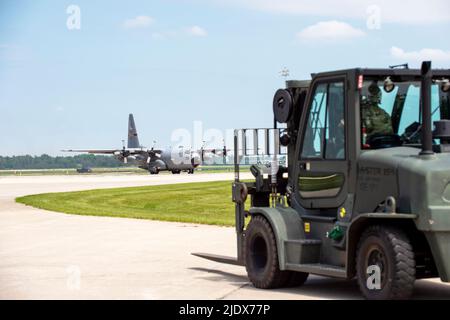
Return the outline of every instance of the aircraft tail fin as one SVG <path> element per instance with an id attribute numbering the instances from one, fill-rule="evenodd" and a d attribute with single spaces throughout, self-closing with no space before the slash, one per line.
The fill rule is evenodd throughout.
<path id="1" fill-rule="evenodd" d="M 129 114 L 128 129 L 128 148 L 140 148 L 140 144 L 139 141 L 136 127 L 134 119 L 133 114 Z"/>

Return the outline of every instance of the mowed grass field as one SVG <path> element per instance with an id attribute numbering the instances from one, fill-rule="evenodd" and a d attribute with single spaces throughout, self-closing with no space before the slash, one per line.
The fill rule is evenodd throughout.
<path id="1" fill-rule="evenodd" d="M 38 208 L 71 214 L 133 218 L 216 225 L 229 226 L 234 225 L 234 204 L 231 199 L 231 181 L 219 182 L 193 183 L 140 187 L 105 189 L 76 192 L 54 193 L 33 195 L 17 198 L 17 202 Z"/>

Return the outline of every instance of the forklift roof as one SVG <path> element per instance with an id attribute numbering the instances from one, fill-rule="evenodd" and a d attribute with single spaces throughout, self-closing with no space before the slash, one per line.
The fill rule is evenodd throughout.
<path id="1" fill-rule="evenodd" d="M 373 76 L 388 76 L 411 77 L 421 77 L 421 69 L 400 69 L 382 68 L 378 69 L 360 68 L 355 68 L 353 69 L 348 69 L 311 74 L 312 78 L 319 76 L 323 77 L 339 75 L 346 74 L 351 74 Z M 450 76 L 450 69 L 433 69 L 433 77 L 446 77 Z"/>

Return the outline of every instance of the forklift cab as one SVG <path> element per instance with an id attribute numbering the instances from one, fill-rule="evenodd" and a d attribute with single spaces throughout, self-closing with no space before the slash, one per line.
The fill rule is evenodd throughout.
<path id="1" fill-rule="evenodd" d="M 293 175 L 294 196 L 292 200 L 292 207 L 306 214 L 320 214 L 317 210 L 336 208 L 344 202 L 347 195 L 348 185 L 348 167 L 349 151 L 346 147 L 352 143 L 346 143 L 346 138 L 350 136 L 346 131 L 352 129 L 347 120 L 348 82 L 345 74 L 321 77 L 314 80 L 300 121 L 295 150 L 295 158 L 297 162 Z M 323 214 L 332 216 L 331 212 L 325 210 Z"/>
<path id="2" fill-rule="evenodd" d="M 448 218 L 450 210 L 450 80 L 450 70 L 431 70 L 431 62 L 424 62 L 421 70 L 397 69 L 353 69 L 316 74 L 311 81 L 287 81 L 287 88 L 278 90 L 273 100 L 274 128 L 234 130 L 235 180 L 231 188 L 235 209 L 237 241 L 237 259 L 201 254 L 196 255 L 215 261 L 244 265 L 250 280 L 256 287 L 265 289 L 303 285 L 309 273 L 351 280 L 355 275 L 363 295 L 370 299 L 404 299 L 411 296 L 416 279 L 438 277 L 445 282 L 450 282 L 450 256 L 447 251 L 450 238 L 450 224 Z M 249 154 L 249 147 L 258 159 L 264 158 L 264 154 L 273 160 L 266 163 L 266 170 L 261 170 L 260 164 L 250 167 L 256 181 L 250 182 L 239 181 L 240 162 Z M 378 270 L 381 288 L 375 290 L 368 286 L 369 270 Z M 245 203 L 249 195 L 251 199 L 250 209 Z"/>

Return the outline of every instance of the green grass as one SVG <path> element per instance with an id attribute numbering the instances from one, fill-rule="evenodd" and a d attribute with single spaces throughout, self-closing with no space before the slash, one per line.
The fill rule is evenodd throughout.
<path id="1" fill-rule="evenodd" d="M 54 193 L 33 195 L 17 198 L 16 201 L 20 203 L 43 209 L 71 214 L 118 217 L 205 224 L 229 226 L 234 225 L 234 205 L 231 200 L 231 181 L 221 182 L 193 183 L 141 187 L 106 189 L 76 192 Z"/>

